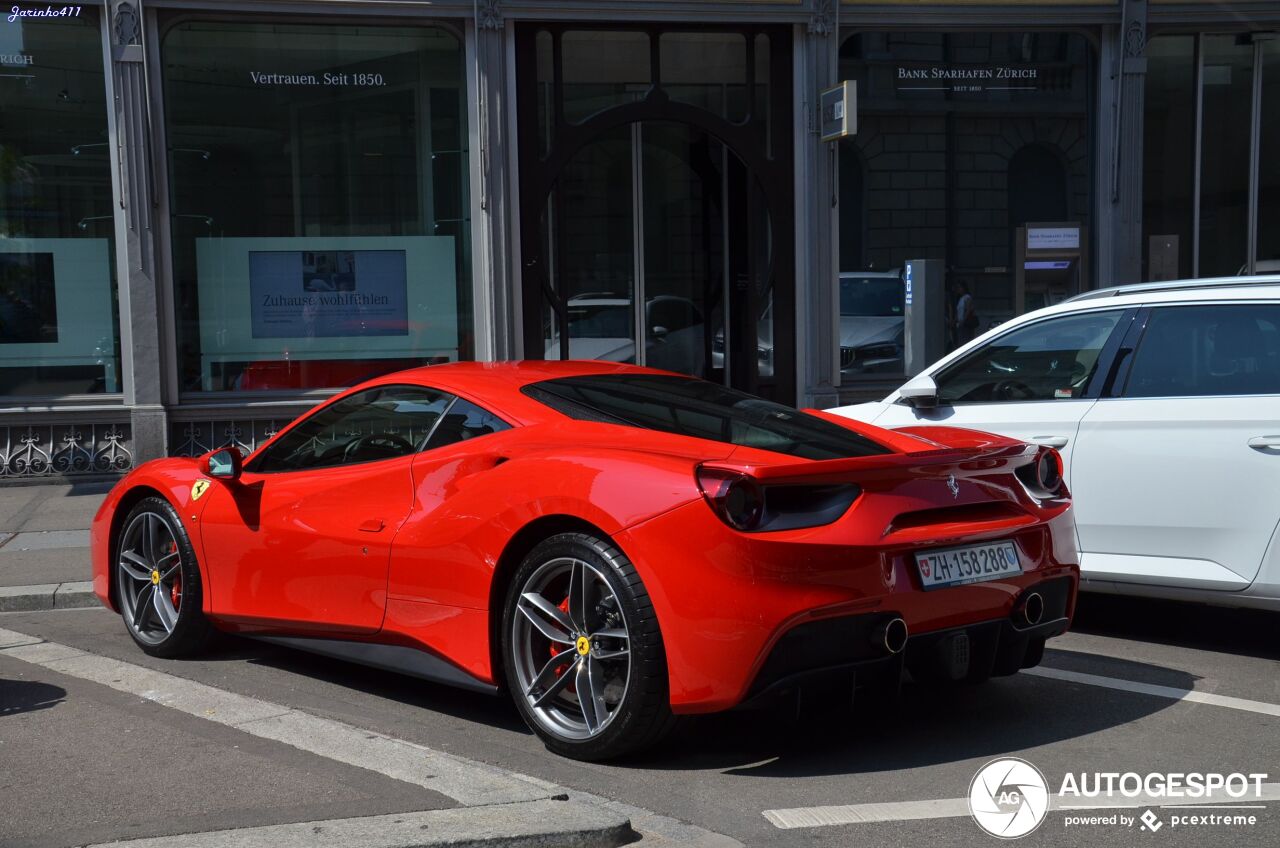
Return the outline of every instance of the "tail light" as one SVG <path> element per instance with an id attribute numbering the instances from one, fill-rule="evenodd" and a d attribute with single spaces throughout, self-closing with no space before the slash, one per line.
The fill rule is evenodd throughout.
<path id="1" fill-rule="evenodd" d="M 855 484 L 813 485 L 780 484 L 765 486 L 749 475 L 729 469 L 698 467 L 696 476 L 699 488 L 710 507 L 723 522 L 734 529 L 745 532 L 796 529 L 830 524 L 846 512 L 862 491 Z"/>
<path id="2" fill-rule="evenodd" d="M 1016 473 L 1031 494 L 1039 499 L 1064 497 L 1067 493 L 1064 481 L 1064 467 L 1061 455 L 1056 449 L 1045 447 L 1038 451 L 1033 462 L 1019 468 Z"/>
<path id="3" fill-rule="evenodd" d="M 760 487 L 753 478 L 745 474 L 721 469 L 699 467 L 697 471 L 697 481 L 702 494 L 719 518 L 734 529 L 748 531 L 757 529 L 763 516 L 764 508 L 764 498 Z"/>

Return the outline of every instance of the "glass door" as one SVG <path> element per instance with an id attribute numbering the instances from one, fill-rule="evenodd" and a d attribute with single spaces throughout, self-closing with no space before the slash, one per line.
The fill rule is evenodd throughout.
<path id="1" fill-rule="evenodd" d="M 787 401 L 794 400 L 794 278 L 789 127 L 773 117 L 790 110 L 784 44 L 767 32 L 607 28 L 585 32 L 570 25 L 538 24 L 520 30 L 517 41 L 521 175 L 521 242 L 525 356 L 552 359 L 600 359 L 638 364 L 684 373 Z"/>

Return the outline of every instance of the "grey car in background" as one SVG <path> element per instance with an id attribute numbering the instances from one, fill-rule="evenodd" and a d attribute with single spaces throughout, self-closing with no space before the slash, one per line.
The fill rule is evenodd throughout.
<path id="1" fill-rule="evenodd" d="M 905 286 L 900 268 L 886 271 L 865 271 L 843 272 L 839 275 L 840 343 L 841 375 L 877 374 L 884 373 L 902 374 L 904 366 L 904 334 Z"/>

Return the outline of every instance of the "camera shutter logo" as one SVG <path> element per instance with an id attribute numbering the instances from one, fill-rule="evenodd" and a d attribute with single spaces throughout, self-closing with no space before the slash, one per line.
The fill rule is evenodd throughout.
<path id="1" fill-rule="evenodd" d="M 977 824 L 990 835 L 1005 839 L 1019 838 L 1036 830 L 1046 817 L 1049 806 L 1049 789 L 1043 774 L 1032 763 L 1016 758 L 1001 758 L 986 764 L 975 775 L 970 785 L 968 800 L 970 813 Z"/>

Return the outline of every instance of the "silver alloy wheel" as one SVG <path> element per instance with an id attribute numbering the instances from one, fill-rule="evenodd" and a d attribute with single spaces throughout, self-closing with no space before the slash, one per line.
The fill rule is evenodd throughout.
<path id="1" fill-rule="evenodd" d="M 629 632 L 622 607 L 600 569 L 580 559 L 561 557 L 544 563 L 528 578 L 517 599 L 517 614 L 512 616 L 511 639 L 520 691 L 539 725 L 556 736 L 583 741 L 599 735 L 613 719 L 626 696 L 630 673 Z"/>
<path id="2" fill-rule="evenodd" d="M 156 645 L 168 638 L 177 624 L 181 599 L 181 558 L 179 541 L 168 520 L 156 512 L 143 512 L 133 518 L 122 534 L 117 564 L 117 586 L 122 615 L 135 636 L 147 644 Z"/>

